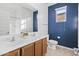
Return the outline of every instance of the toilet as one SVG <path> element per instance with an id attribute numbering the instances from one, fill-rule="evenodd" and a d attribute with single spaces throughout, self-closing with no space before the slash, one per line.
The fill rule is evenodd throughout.
<path id="1" fill-rule="evenodd" d="M 49 43 L 49 47 L 53 49 L 56 49 L 58 42 L 55 40 L 50 39 L 48 43 Z"/>

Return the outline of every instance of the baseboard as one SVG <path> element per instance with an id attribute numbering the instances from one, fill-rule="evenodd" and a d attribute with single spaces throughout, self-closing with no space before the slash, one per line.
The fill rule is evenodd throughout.
<path id="1" fill-rule="evenodd" d="M 66 47 L 61 45 L 57 45 L 58 47 L 66 49 L 73 51 L 75 50 L 72 48 Z M 48 43 L 48 47 L 51 48 L 49 45 Z"/>
<path id="2" fill-rule="evenodd" d="M 74 51 L 74 49 L 67 47 L 59 45 L 56 46 L 63 48 Z"/>

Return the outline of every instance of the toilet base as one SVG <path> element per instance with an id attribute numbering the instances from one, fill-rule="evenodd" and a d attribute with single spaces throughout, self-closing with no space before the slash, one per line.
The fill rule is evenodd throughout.
<path id="1" fill-rule="evenodd" d="M 57 49 L 57 45 L 49 45 L 48 47 L 52 49 Z"/>
<path id="2" fill-rule="evenodd" d="M 54 40 L 49 40 L 49 47 L 53 49 L 56 49 L 57 47 L 58 42 Z"/>

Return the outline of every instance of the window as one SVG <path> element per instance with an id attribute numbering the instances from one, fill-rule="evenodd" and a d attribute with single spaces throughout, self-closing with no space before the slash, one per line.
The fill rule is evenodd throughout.
<path id="1" fill-rule="evenodd" d="M 21 30 L 27 29 L 26 28 L 26 19 L 22 19 L 24 20 L 21 20 Z"/>
<path id="2" fill-rule="evenodd" d="M 56 13 L 56 22 L 66 22 L 67 9 L 67 6 L 65 6 L 55 9 Z"/>

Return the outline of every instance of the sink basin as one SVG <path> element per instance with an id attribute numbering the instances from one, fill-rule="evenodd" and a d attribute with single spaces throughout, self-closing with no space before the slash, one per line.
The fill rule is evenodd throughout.
<path id="1" fill-rule="evenodd" d="M 25 41 L 22 39 L 18 39 L 14 41 L 12 41 L 9 39 L 2 39 L 4 40 L 0 40 L 0 44 L 3 46 L 15 46 L 20 44 Z"/>
<path id="2" fill-rule="evenodd" d="M 27 42 L 33 41 L 34 36 L 27 36 L 29 37 L 22 38 L 14 39 L 14 42 L 13 40 L 12 42 L 10 37 L 3 39 L 0 40 L 0 45 L 2 45 L 4 47 L 8 46 L 8 47 L 20 45 L 24 43 L 29 43 Z M 32 38 L 32 39 L 31 40 L 31 38 Z"/>

